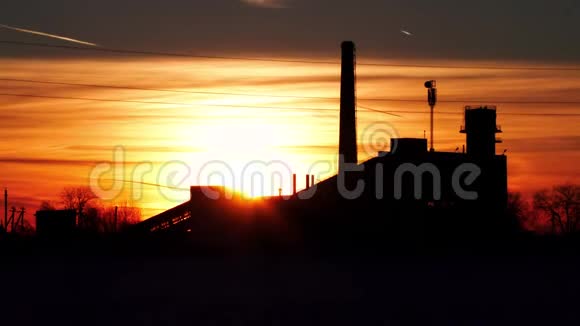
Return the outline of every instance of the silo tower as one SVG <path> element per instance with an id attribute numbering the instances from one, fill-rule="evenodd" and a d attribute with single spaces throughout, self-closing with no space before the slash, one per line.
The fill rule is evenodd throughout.
<path id="1" fill-rule="evenodd" d="M 495 154 L 495 144 L 501 142 L 501 139 L 496 138 L 496 134 L 502 132 L 501 127 L 496 124 L 496 106 L 465 106 L 464 124 L 460 132 L 466 134 L 467 155 L 477 158 L 492 158 Z"/>

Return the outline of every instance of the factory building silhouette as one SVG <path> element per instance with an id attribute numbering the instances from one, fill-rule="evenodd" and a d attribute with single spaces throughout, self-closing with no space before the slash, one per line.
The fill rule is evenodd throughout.
<path id="1" fill-rule="evenodd" d="M 250 201 L 244 202 L 226 197 L 224 187 L 191 186 L 191 197 L 189 201 L 142 222 L 135 227 L 135 231 L 147 233 L 172 232 L 185 232 L 199 239 L 235 237 L 228 227 L 228 221 L 258 220 L 265 221 L 260 227 L 273 236 L 283 233 L 297 233 L 301 238 L 342 241 L 346 238 L 355 241 L 389 237 L 408 238 L 416 237 L 418 232 L 422 234 L 462 234 L 468 230 L 485 235 L 506 228 L 506 221 L 501 220 L 507 204 L 507 157 L 495 153 L 496 134 L 502 131 L 496 124 L 497 110 L 492 106 L 466 106 L 460 132 L 466 134 L 466 148 L 459 152 L 439 152 L 428 149 L 427 139 L 405 138 L 391 139 L 390 151 L 377 153 L 375 157 L 359 164 L 357 153 L 356 110 L 356 49 L 353 42 L 342 42 L 340 122 L 338 174 L 315 184 L 313 178 L 306 176 L 307 188 L 296 192 L 296 175 L 292 176 L 294 192 L 289 198 L 278 196 L 265 199 L 260 203 Z M 430 100 L 436 96 L 432 89 L 434 83 L 429 85 Z"/>

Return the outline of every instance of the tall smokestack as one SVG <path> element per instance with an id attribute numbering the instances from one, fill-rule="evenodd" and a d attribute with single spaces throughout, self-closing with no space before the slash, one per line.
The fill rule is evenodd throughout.
<path id="1" fill-rule="evenodd" d="M 342 52 L 341 77 L 340 121 L 339 150 L 339 173 L 344 171 L 344 163 L 358 163 L 357 155 L 356 126 L 356 63 L 355 44 L 351 41 L 346 41 L 341 44 Z"/>

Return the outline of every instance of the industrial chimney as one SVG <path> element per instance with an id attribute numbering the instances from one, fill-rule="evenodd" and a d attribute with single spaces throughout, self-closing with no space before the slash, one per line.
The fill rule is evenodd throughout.
<path id="1" fill-rule="evenodd" d="M 356 126 L 356 63 L 355 44 L 351 41 L 346 41 L 341 44 L 342 51 L 341 78 L 340 120 L 339 141 L 339 164 L 338 169 L 339 173 L 344 172 L 344 163 L 358 163 L 357 155 Z"/>

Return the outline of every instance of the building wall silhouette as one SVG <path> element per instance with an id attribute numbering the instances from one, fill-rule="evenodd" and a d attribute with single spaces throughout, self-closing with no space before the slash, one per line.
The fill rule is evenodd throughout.
<path id="1" fill-rule="evenodd" d="M 339 140 L 339 173 L 287 198 L 277 197 L 266 199 L 266 208 L 255 203 L 225 196 L 213 199 L 200 187 L 192 187 L 190 201 L 142 222 L 136 229 L 149 232 L 178 231 L 197 234 L 198 238 L 226 238 L 253 224 L 241 221 L 256 221 L 262 217 L 260 226 L 278 221 L 278 232 L 283 224 L 287 231 L 291 229 L 306 237 L 320 239 L 328 236 L 342 239 L 351 236 L 359 240 L 374 232 L 378 238 L 388 235 L 411 239 L 416 230 L 434 234 L 454 233 L 459 234 L 474 231 L 485 233 L 504 228 L 502 217 L 507 205 L 507 156 L 495 154 L 496 134 L 502 130 L 496 125 L 496 107 L 466 107 L 464 123 L 460 131 L 466 134 L 467 152 L 445 152 L 427 151 L 427 139 L 401 138 L 392 140 L 391 152 L 378 152 L 376 157 L 358 165 L 356 151 L 356 126 L 355 47 L 353 42 L 343 42 L 342 47 L 343 61 L 341 79 L 340 131 Z M 350 191 L 362 183 L 364 187 L 358 195 Z M 224 189 L 218 187 L 212 189 L 223 195 Z M 356 171 L 350 171 L 350 167 L 357 166 Z M 477 171 L 471 180 L 468 175 Z M 266 227 L 274 235 L 273 228 Z M 411 228 L 409 222 L 417 224 Z"/>

